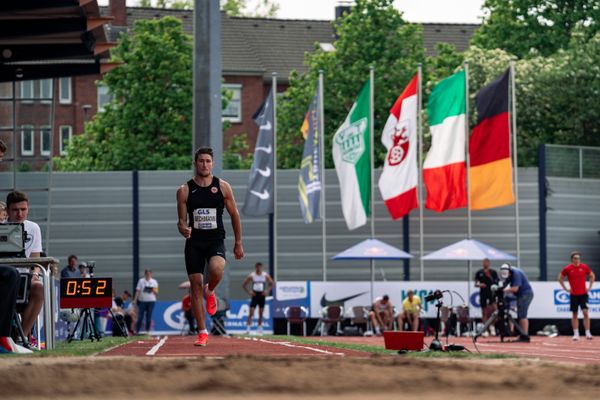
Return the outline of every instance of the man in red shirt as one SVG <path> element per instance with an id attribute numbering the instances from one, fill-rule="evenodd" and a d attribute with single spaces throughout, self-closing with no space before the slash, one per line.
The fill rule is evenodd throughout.
<path id="1" fill-rule="evenodd" d="M 592 337 L 590 330 L 590 322 L 587 301 L 588 303 L 588 292 L 590 291 L 595 279 L 595 275 L 586 264 L 581 263 L 581 254 L 577 251 L 571 252 L 571 264 L 565 266 L 557 278 L 563 289 L 570 294 L 570 309 L 572 312 L 572 326 L 574 335 L 572 340 L 579 340 L 579 332 L 578 309 L 581 308 L 583 313 L 585 334 L 587 339 L 591 341 Z M 565 286 L 564 281 L 565 276 L 568 278 L 570 289 Z M 589 286 L 586 287 L 586 277 L 589 276 Z"/>

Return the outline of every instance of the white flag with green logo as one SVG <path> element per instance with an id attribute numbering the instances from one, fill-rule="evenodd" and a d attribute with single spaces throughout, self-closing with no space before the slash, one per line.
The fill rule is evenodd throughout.
<path id="1" fill-rule="evenodd" d="M 371 176 L 370 147 L 370 83 L 368 80 L 361 90 L 346 119 L 334 136 L 332 153 L 340 185 L 341 198 L 343 214 L 349 230 L 353 230 L 365 224 L 370 213 Z"/>

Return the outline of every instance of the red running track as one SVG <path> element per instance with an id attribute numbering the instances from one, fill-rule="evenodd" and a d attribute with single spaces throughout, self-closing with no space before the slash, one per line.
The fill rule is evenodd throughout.
<path id="1" fill-rule="evenodd" d="M 308 345 L 281 340 L 265 339 L 258 337 L 247 338 L 239 337 L 210 336 L 208 346 L 204 347 L 193 346 L 196 336 L 165 336 L 157 338 L 134 341 L 122 346 L 112 349 L 100 354 L 104 356 L 117 356 L 182 357 L 203 357 L 220 358 L 228 356 L 255 356 L 278 357 L 342 357 L 346 356 L 361 357 L 369 356 L 368 353 L 317 345 Z"/>

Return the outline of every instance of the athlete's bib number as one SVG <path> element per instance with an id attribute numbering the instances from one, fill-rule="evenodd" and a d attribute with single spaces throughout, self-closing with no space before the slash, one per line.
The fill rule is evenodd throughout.
<path id="1" fill-rule="evenodd" d="M 194 210 L 193 215 L 193 225 L 194 229 L 205 230 L 217 229 L 217 212 L 216 208 L 199 208 Z"/>
<path id="2" fill-rule="evenodd" d="M 261 292 L 264 291 L 264 282 L 254 282 L 253 285 L 253 291 L 257 292 Z"/>

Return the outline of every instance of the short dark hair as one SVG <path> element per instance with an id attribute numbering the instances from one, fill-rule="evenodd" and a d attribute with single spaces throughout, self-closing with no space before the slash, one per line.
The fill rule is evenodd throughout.
<path id="1" fill-rule="evenodd" d="M 6 202 L 7 208 L 10 208 L 11 204 L 16 203 L 18 203 L 24 201 L 28 202 L 29 201 L 27 195 L 23 192 L 17 191 L 13 191 L 7 194 Z"/>
<path id="2" fill-rule="evenodd" d="M 68 257 L 68 261 L 69 263 L 72 259 L 76 259 L 77 261 L 78 257 L 75 255 L 69 255 Z"/>
<path id="3" fill-rule="evenodd" d="M 389 300 L 389 296 L 387 295 L 388 294 L 384 295 L 382 299 L 386 301 Z"/>
<path id="4" fill-rule="evenodd" d="M 194 160 L 195 161 L 197 161 L 199 156 L 202 154 L 207 154 L 211 156 L 211 158 L 214 158 L 213 149 L 209 147 L 200 147 L 195 151 Z"/>
<path id="5" fill-rule="evenodd" d="M 255 265 L 255 267 L 260 267 L 258 266 L 262 267 L 264 265 L 260 262 L 257 262 Z"/>
<path id="6" fill-rule="evenodd" d="M 0 140 L 0 151 L 2 152 L 6 152 L 7 150 L 7 146 L 3 140 Z"/>

